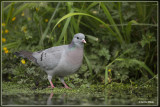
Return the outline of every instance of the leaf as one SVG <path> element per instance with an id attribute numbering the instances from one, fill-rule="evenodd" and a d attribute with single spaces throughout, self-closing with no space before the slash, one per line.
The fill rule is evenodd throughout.
<path id="1" fill-rule="evenodd" d="M 14 48 L 20 45 L 21 43 L 21 41 L 19 39 L 18 41 L 9 43 L 2 45 L 2 48 L 7 47 L 9 49 Z"/>
<path id="2" fill-rule="evenodd" d="M 108 19 L 110 23 L 110 24 L 115 25 L 116 25 L 109 11 L 105 5 L 103 4 L 105 3 L 101 3 L 101 6 L 104 12 Z M 122 35 L 121 35 L 119 30 L 117 26 L 113 26 L 113 27 L 115 30 L 118 36 L 116 36 L 119 42 L 122 43 L 123 43 L 123 39 Z"/>
<path id="3" fill-rule="evenodd" d="M 126 42 L 129 43 L 130 43 L 130 37 L 132 24 L 139 24 L 134 20 L 131 21 L 127 23 L 129 24 L 126 26 Z"/>
<path id="4" fill-rule="evenodd" d="M 90 35 L 84 35 L 86 36 L 90 39 L 95 40 L 93 41 L 98 41 L 98 38 Z"/>
<path id="5" fill-rule="evenodd" d="M 56 24 L 53 28 L 51 34 L 55 28 L 60 22 L 69 17 L 77 15 L 83 15 L 91 17 L 103 24 L 112 34 L 112 35 L 116 36 L 116 35 L 109 26 L 109 25 L 104 22 L 98 18 L 89 14 L 85 13 L 70 13 L 66 15 L 61 18 Z"/>
<path id="6" fill-rule="evenodd" d="M 87 70 L 87 66 L 86 65 L 82 65 L 81 67 L 81 71 L 86 71 Z"/>
<path id="7" fill-rule="evenodd" d="M 105 72 L 105 84 L 109 83 L 108 82 L 108 67 L 106 65 Z"/>
<path id="8" fill-rule="evenodd" d="M 14 8 L 15 3 L 11 3 L 10 9 L 7 16 L 6 25 L 7 25 L 9 20 L 12 16 L 12 15 Z"/>
<path id="9" fill-rule="evenodd" d="M 154 34 L 148 33 L 146 35 L 142 35 L 142 37 L 141 44 L 143 48 L 146 44 L 151 44 L 149 43 L 156 41 L 156 38 L 152 35 Z"/>
<path id="10" fill-rule="evenodd" d="M 152 71 L 144 62 L 134 59 L 129 59 L 121 58 L 117 58 L 116 61 L 126 61 L 127 60 L 137 64 L 147 70 L 149 74 L 150 73 L 153 77 L 155 75 Z"/>
<path id="11" fill-rule="evenodd" d="M 103 48 L 99 51 L 99 55 L 102 56 L 104 56 L 108 61 L 110 59 L 111 55 L 109 54 L 109 50 L 105 49 L 107 48 Z"/>
<path id="12" fill-rule="evenodd" d="M 39 40 L 39 45 L 43 46 L 41 45 L 43 45 L 43 41 L 47 34 L 50 27 L 52 21 L 57 11 L 59 6 L 60 6 L 60 2 L 59 2 L 56 7 L 56 8 L 51 17 L 45 30 L 43 34 L 42 35 L 40 42 Z"/>
<path id="13" fill-rule="evenodd" d="M 88 59 L 84 53 L 84 57 L 87 64 L 89 68 L 90 73 L 92 73 L 92 65 L 91 65 L 89 60 Z"/>
<path id="14" fill-rule="evenodd" d="M 30 4 L 31 3 L 24 3 L 24 4 L 19 6 L 18 9 L 17 8 L 13 15 L 13 17 L 17 15 L 23 11 L 23 10 L 28 8 Z"/>
<path id="15" fill-rule="evenodd" d="M 71 19 L 71 17 L 69 17 L 65 23 L 65 24 L 62 30 L 61 34 L 57 43 L 55 44 L 59 44 L 64 36 L 65 36 L 67 29 Z M 69 12 L 72 13 L 74 10 L 73 9 Z"/>

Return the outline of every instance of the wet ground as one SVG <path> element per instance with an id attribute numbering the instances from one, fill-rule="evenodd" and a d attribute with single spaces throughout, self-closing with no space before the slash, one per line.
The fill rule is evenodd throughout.
<path id="1" fill-rule="evenodd" d="M 2 105 L 157 105 L 157 92 L 154 91 L 156 90 L 147 90 L 135 88 L 136 89 L 123 90 L 124 87 L 123 87 L 118 90 L 119 89 L 114 89 L 114 87 L 109 89 L 104 87 L 98 88 L 98 87 L 93 89 L 93 87 L 84 88 L 76 89 L 68 89 L 56 88 L 52 90 L 52 89 L 32 90 L 31 91 L 29 87 L 28 89 L 24 91 L 22 86 L 22 89 L 18 89 L 14 91 L 12 90 L 8 90 L 7 88 L 4 92 L 5 87 L 2 91 Z M 141 91 L 141 92 L 139 91 L 140 89 Z"/>

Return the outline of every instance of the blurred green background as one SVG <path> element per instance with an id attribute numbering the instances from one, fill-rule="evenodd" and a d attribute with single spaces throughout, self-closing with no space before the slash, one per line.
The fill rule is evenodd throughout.
<path id="1" fill-rule="evenodd" d="M 20 50 L 37 51 L 51 47 L 70 43 L 74 34 L 81 32 L 85 34 L 87 43 L 85 46 L 85 51 L 83 64 L 77 73 L 65 78 L 66 83 L 73 88 L 79 86 L 89 86 L 92 84 L 106 84 L 114 82 L 126 84 L 133 84 L 140 85 L 145 83 L 148 84 L 148 81 L 153 80 L 156 85 L 157 77 L 157 7 L 157 2 L 2 2 L 2 67 L 2 77 L 3 82 L 14 82 L 20 84 L 28 84 L 33 87 L 36 86 L 40 87 L 49 85 L 46 73 L 26 59 L 19 58 L 13 55 L 13 53 Z M 58 78 L 54 78 L 53 83 L 57 86 L 61 84 Z"/>

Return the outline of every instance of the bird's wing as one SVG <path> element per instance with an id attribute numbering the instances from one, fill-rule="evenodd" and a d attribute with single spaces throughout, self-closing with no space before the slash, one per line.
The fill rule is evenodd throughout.
<path id="1" fill-rule="evenodd" d="M 62 54 L 65 50 L 67 47 L 67 45 L 61 45 L 63 46 L 58 46 L 47 49 L 41 51 L 35 52 L 31 55 L 35 58 L 36 58 L 37 62 L 39 65 L 39 66 L 43 68 L 43 69 L 50 70 L 54 69 L 58 64 L 61 58 L 62 58 Z"/>

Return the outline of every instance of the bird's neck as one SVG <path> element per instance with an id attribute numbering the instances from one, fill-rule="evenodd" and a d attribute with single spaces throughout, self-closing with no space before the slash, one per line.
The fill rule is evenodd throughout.
<path id="1" fill-rule="evenodd" d="M 84 45 L 83 43 L 79 44 L 77 42 L 77 44 L 72 41 L 69 45 L 69 48 L 72 49 L 80 48 L 83 49 Z"/>

